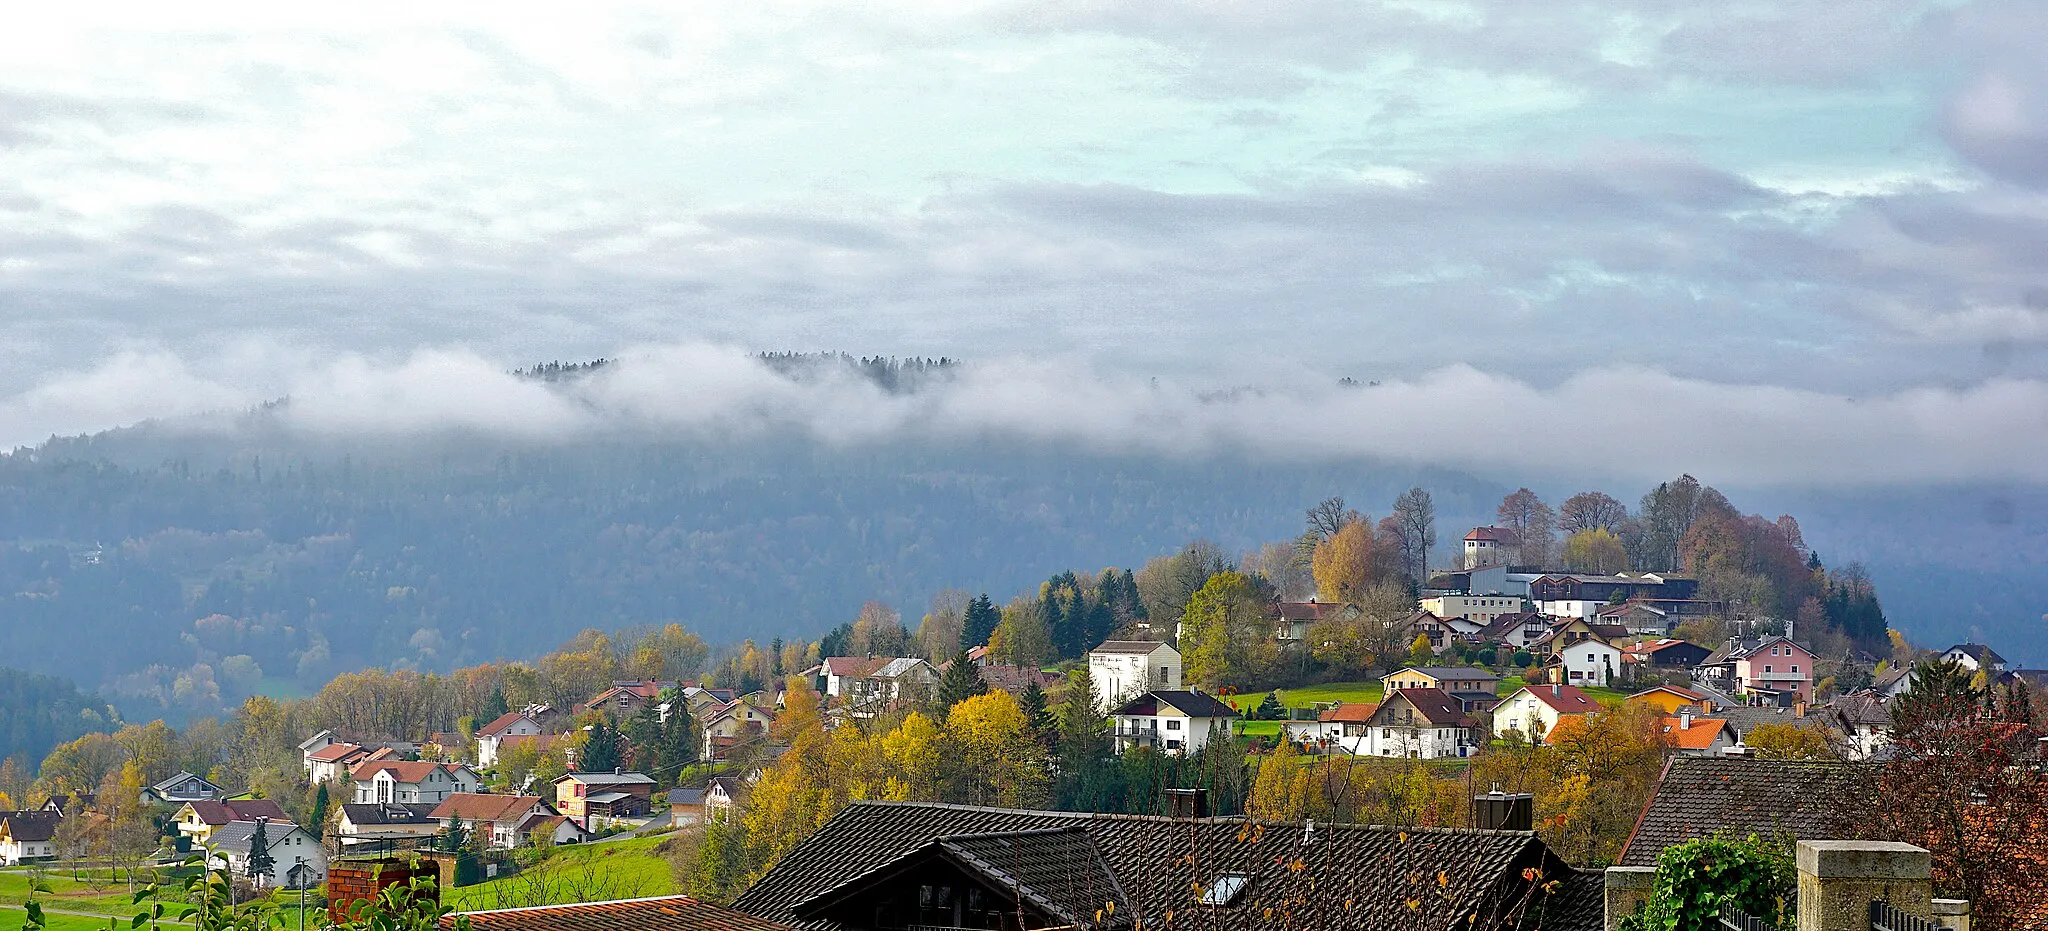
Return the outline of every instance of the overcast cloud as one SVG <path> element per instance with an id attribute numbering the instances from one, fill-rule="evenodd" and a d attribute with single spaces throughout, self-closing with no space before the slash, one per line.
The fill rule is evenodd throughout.
<path id="1" fill-rule="evenodd" d="M 412 430 L 459 424 L 542 434 L 603 419 L 727 430 L 778 417 L 830 436 L 1003 425 L 1205 450 L 1283 432 L 1326 452 L 1414 450 L 1422 433 L 1444 465 L 1487 459 L 1531 417 L 1624 416 L 1647 432 L 1631 474 L 1666 475 L 1711 456 L 1749 481 L 2048 476 L 2048 63 L 2048 4 L 1840 0 L 1569 2 L 958 3 L 871 8 L 757 1 L 675 5 L 361 4 L 342 12 L 273 5 L 41 7 L 17 12 L 0 36 L 0 443 L 291 396 L 308 429 Z M 963 385 L 910 402 L 794 389 L 743 364 L 739 348 L 965 356 L 978 362 Z M 619 354 L 691 364 L 627 366 L 574 401 L 494 375 L 518 364 Z M 1262 384 L 1269 393 L 1222 406 L 1189 401 L 1199 390 Z M 1384 382 L 1368 391 L 1337 392 L 1338 376 Z"/>

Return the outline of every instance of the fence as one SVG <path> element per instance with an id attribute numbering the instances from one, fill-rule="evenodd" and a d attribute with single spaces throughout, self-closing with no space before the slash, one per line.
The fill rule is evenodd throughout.
<path id="1" fill-rule="evenodd" d="M 1774 926 L 1760 918 L 1748 914 L 1737 909 L 1731 904 L 1723 902 L 1719 912 L 1719 923 L 1723 931 L 1779 931 Z"/>
<path id="2" fill-rule="evenodd" d="M 1941 925 L 1929 919 L 1902 911 L 1884 900 L 1878 899 L 1870 902 L 1870 926 L 1873 931 L 1942 931 Z"/>

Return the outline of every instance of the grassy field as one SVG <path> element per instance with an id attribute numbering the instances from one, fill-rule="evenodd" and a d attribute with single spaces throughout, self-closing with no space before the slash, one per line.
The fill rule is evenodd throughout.
<path id="1" fill-rule="evenodd" d="M 1320 702 L 1379 702 L 1383 696 L 1383 687 L 1378 681 L 1368 682 L 1344 682 L 1316 684 L 1299 688 L 1278 690 L 1283 708 L 1309 708 Z M 1257 707 L 1264 700 L 1265 692 L 1226 696 L 1224 700 L 1240 711 L 1247 711 Z"/>
<path id="2" fill-rule="evenodd" d="M 48 931 L 106 931 L 110 918 L 97 918 L 63 914 L 54 914 L 45 912 Z M 26 914 L 22 909 L 14 905 L 0 905 L 0 928 L 20 928 Z M 129 923 L 122 920 L 119 927 L 126 929 Z"/>
<path id="3" fill-rule="evenodd" d="M 561 847 L 542 865 L 522 873 L 456 889 L 444 890 L 443 902 L 459 910 L 481 910 L 587 900 L 592 894 L 604 898 L 624 898 L 671 894 L 677 890 L 666 858 L 655 848 L 671 835 Z"/>
<path id="4" fill-rule="evenodd" d="M 67 871 L 53 871 L 44 873 L 43 880 L 52 892 L 44 897 L 46 907 L 81 912 L 129 917 L 136 911 L 125 882 L 116 882 L 106 886 L 104 892 L 95 892 L 89 885 L 71 880 Z M 30 874 L 24 871 L 8 870 L 0 873 L 0 902 L 12 906 L 24 902 L 29 892 Z M 0 927 L 7 927 L 3 921 Z"/>

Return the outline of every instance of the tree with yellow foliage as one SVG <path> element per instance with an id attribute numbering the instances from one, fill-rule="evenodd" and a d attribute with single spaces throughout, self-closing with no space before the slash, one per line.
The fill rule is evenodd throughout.
<path id="1" fill-rule="evenodd" d="M 1008 693 L 997 691 L 965 699 L 953 707 L 946 717 L 946 743 L 959 768 L 953 796 L 971 804 L 988 804 L 1006 807 L 1033 807 L 1043 803 L 1046 795 L 1047 773 L 1042 746 L 1035 740 L 1022 709 Z"/>
<path id="2" fill-rule="evenodd" d="M 1596 527 L 1574 532 L 1565 540 L 1562 557 L 1566 568 L 1578 572 L 1609 574 L 1629 569 L 1626 549 L 1618 537 L 1606 527 Z"/>
<path id="3" fill-rule="evenodd" d="M 1302 758 L 1291 742 L 1283 739 L 1275 750 L 1260 760 L 1250 799 L 1247 803 L 1247 814 L 1254 819 L 1276 821 L 1300 821 L 1308 810 L 1312 777 Z"/>
<path id="4" fill-rule="evenodd" d="M 1189 600 L 1181 616 L 1180 647 L 1183 657 L 1185 679 L 1213 690 L 1227 684 L 1245 685 L 1264 676 L 1271 668 L 1277 654 L 1267 613 L 1269 600 L 1266 591 L 1242 573 L 1227 571 L 1214 574 Z"/>
<path id="5" fill-rule="evenodd" d="M 1320 599 L 1334 603 L 1354 603 L 1363 599 L 1373 578 L 1375 563 L 1375 542 L 1372 526 L 1368 519 L 1362 517 L 1347 522 L 1335 533 L 1315 546 L 1311 561 L 1312 572 Z"/>
<path id="6" fill-rule="evenodd" d="M 1744 743 L 1752 749 L 1759 758 L 1783 760 L 1826 760 L 1839 758 L 1826 736 L 1820 729 L 1786 724 L 1765 723 L 1758 726 L 1745 735 Z"/>

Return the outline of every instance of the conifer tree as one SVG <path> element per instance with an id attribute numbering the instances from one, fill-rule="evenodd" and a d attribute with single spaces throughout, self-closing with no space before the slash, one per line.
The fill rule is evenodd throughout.
<path id="1" fill-rule="evenodd" d="M 478 710 L 477 720 L 488 723 L 509 712 L 508 702 L 504 690 L 496 687 Z"/>
<path id="2" fill-rule="evenodd" d="M 613 770 L 623 765 L 621 744 L 619 732 L 606 721 L 599 720 L 589 726 L 585 743 L 579 754 L 578 770 L 584 772 L 604 772 Z"/>
<path id="3" fill-rule="evenodd" d="M 269 850 L 267 835 L 267 818 L 257 818 L 249 839 L 250 848 L 245 864 L 244 874 L 256 881 L 258 886 L 262 886 L 275 868 L 275 861 Z"/>
<path id="4" fill-rule="evenodd" d="M 1001 612 L 993 604 L 986 592 L 969 602 L 963 620 L 961 648 L 965 650 L 986 645 L 1002 619 Z"/>
<path id="5" fill-rule="evenodd" d="M 1050 731 L 1054 722 L 1047 705 L 1047 695 L 1034 677 L 1019 697 L 1019 704 L 1026 716 L 1027 721 L 1035 733 L 1043 735 Z"/>
<path id="6" fill-rule="evenodd" d="M 954 658 L 950 666 L 939 680 L 934 696 L 935 711 L 943 714 L 961 701 L 988 692 L 988 687 L 976 668 L 968 659 L 966 652 L 962 650 Z"/>

